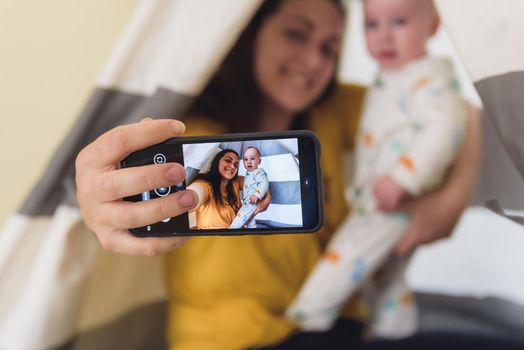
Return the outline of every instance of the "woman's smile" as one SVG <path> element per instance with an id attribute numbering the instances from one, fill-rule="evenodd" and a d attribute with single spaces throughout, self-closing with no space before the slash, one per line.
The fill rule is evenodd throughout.
<path id="1" fill-rule="evenodd" d="M 255 44 L 256 53 L 255 58 L 255 78 L 261 89 L 266 104 L 286 113 L 296 114 L 300 112 L 318 98 L 329 83 L 333 77 L 340 47 L 341 35 L 343 28 L 343 21 L 338 9 L 329 1 L 307 0 L 285 1 L 277 12 L 266 19 L 267 25 L 263 26 L 258 34 Z"/>
<path id="2" fill-rule="evenodd" d="M 292 69 L 284 67 L 282 70 L 282 76 L 288 83 L 292 85 L 293 88 L 303 90 L 309 90 L 314 84 L 314 79 L 311 78 L 309 74 L 305 73 Z"/>
<path id="3" fill-rule="evenodd" d="M 219 164 L 219 170 L 220 174 L 223 178 L 227 180 L 231 180 L 237 174 L 238 170 L 239 163 L 239 159 L 237 155 L 231 152 L 228 152 L 220 159 Z"/>

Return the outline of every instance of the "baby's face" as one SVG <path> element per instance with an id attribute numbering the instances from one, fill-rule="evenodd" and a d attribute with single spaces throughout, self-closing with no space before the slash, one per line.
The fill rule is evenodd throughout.
<path id="1" fill-rule="evenodd" d="M 243 163 L 245 168 L 250 171 L 257 169 L 259 164 L 261 160 L 258 152 L 253 148 L 249 148 L 244 152 L 243 159 Z"/>
<path id="2" fill-rule="evenodd" d="M 423 56 L 426 52 L 426 42 L 437 30 L 439 22 L 438 16 L 430 0 L 364 0 L 365 29 L 366 41 L 370 53 L 384 69 L 396 69 L 413 60 Z"/>

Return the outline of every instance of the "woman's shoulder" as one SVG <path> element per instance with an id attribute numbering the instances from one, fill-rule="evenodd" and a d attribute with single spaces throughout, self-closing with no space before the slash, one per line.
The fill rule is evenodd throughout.
<path id="1" fill-rule="evenodd" d="M 342 82 L 337 83 L 333 93 L 333 98 L 339 100 L 347 102 L 349 100 L 353 102 L 357 102 L 364 98 L 367 88 L 365 85 L 353 83 Z"/>
<path id="2" fill-rule="evenodd" d="M 367 88 L 362 85 L 347 83 L 338 83 L 330 95 L 326 98 L 313 109 L 312 113 L 321 115 L 324 117 L 347 120 L 348 116 L 352 118 L 356 118 L 360 117 Z"/>
<path id="3" fill-rule="evenodd" d="M 312 110 L 310 117 L 310 125 L 313 130 L 318 133 L 323 133 L 331 137 L 341 132 L 345 143 L 344 148 L 348 149 L 352 149 L 354 144 L 354 138 L 356 134 L 363 110 L 365 97 L 367 89 L 365 86 L 351 83 L 338 83 L 334 90 L 328 97 Z"/>
<path id="4" fill-rule="evenodd" d="M 204 115 L 198 114 L 192 114 L 187 116 L 182 120 L 185 124 L 186 128 L 185 136 L 192 136 L 209 135 L 223 133 L 226 131 L 225 127 L 216 121 L 209 117 Z"/>

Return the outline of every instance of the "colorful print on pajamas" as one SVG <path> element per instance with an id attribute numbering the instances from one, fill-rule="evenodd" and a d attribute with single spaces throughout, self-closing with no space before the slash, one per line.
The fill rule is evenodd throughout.
<path id="1" fill-rule="evenodd" d="M 386 213 L 378 210 L 373 192 L 373 183 L 382 176 L 389 176 L 412 196 L 418 196 L 438 186 L 444 177 L 446 170 L 452 162 L 460 144 L 457 140 L 462 135 L 465 119 L 465 108 L 457 90 L 452 65 L 448 60 L 424 57 L 409 64 L 398 70 L 380 72 L 376 80 L 377 84 L 368 92 L 356 152 L 356 172 L 351 188 L 352 213 L 338 229 L 329 243 L 323 257 L 317 264 L 287 311 L 287 315 L 307 331 L 318 331 L 330 329 L 349 297 L 357 290 L 372 291 L 370 310 L 372 314 L 367 335 L 377 338 L 399 338 L 411 335 L 417 328 L 417 312 L 413 296 L 406 283 L 404 272 L 409 259 L 393 258 L 392 251 L 410 223 L 406 213 Z"/>
<path id="2" fill-rule="evenodd" d="M 266 173 L 263 168 L 258 168 L 251 171 L 247 171 L 244 178 L 244 185 L 242 191 L 242 205 L 230 226 L 230 228 L 241 228 L 245 227 L 250 228 L 256 228 L 254 213 L 257 208 L 257 204 L 250 204 L 250 198 L 253 194 L 255 196 L 260 200 L 265 196 L 269 188 L 269 181 Z"/>

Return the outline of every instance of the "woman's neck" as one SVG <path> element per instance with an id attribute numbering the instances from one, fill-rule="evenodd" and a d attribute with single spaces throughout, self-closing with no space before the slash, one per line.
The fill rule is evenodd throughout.
<path id="1" fill-rule="evenodd" d="M 289 130 L 293 122 L 295 115 L 290 112 L 283 109 L 271 103 L 264 103 L 261 109 L 260 118 L 259 131 L 269 132 L 278 131 L 284 131 Z"/>

